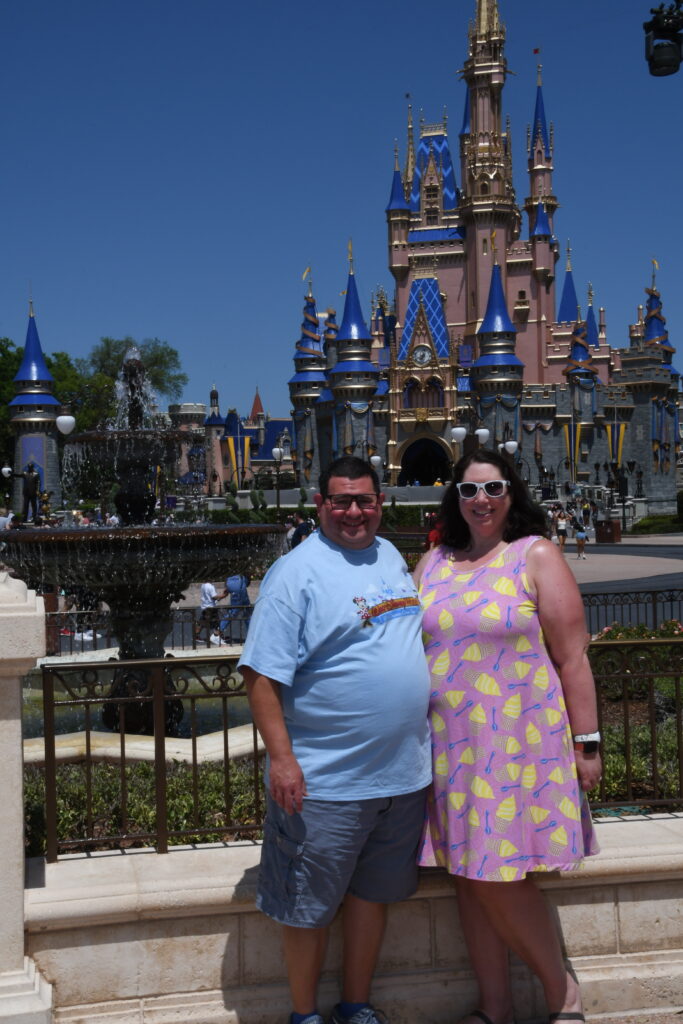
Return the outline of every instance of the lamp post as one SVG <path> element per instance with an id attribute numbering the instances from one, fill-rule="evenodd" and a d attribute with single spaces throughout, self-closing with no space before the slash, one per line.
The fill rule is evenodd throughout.
<path id="1" fill-rule="evenodd" d="M 275 465 L 276 483 L 276 518 L 277 522 L 280 522 L 280 481 L 281 465 L 284 455 L 284 448 L 277 446 L 272 449 L 272 457 Z"/>
<path id="2" fill-rule="evenodd" d="M 382 471 L 384 465 L 382 457 L 377 454 L 375 454 L 370 457 L 369 461 L 372 466 L 377 474 L 381 484 L 382 481 L 383 473 Z"/>

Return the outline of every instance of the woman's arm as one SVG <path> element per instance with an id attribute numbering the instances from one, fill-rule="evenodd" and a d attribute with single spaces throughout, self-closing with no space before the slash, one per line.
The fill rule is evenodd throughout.
<path id="1" fill-rule="evenodd" d="M 588 637 L 583 605 L 576 581 L 558 549 L 550 541 L 540 540 L 531 547 L 527 557 L 527 567 L 530 580 L 536 591 L 540 621 L 548 650 L 559 674 L 566 703 L 571 730 L 574 735 L 595 732 L 598 726 L 596 691 L 587 652 Z M 601 778 L 601 760 L 599 754 L 586 754 L 576 749 L 575 754 L 580 783 L 584 790 L 591 790 Z"/>

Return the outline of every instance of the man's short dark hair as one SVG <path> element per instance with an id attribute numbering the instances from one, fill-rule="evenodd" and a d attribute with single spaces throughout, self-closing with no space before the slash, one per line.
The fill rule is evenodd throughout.
<path id="1" fill-rule="evenodd" d="M 321 474 L 319 480 L 319 492 L 325 499 L 328 495 L 329 482 L 332 477 L 343 477 L 351 480 L 355 480 L 366 476 L 371 478 L 375 495 L 380 493 L 380 482 L 376 472 L 370 463 L 358 457 L 349 455 L 338 458 L 331 463 Z"/>

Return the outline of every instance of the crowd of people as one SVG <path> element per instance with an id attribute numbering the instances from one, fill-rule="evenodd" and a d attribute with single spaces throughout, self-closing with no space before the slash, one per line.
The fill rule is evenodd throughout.
<path id="1" fill-rule="evenodd" d="M 550 1021 L 584 1021 L 580 988 L 565 961 L 553 914 L 533 880 L 539 872 L 574 869 L 597 850 L 586 795 L 601 779 L 596 697 L 589 663 L 582 601 L 560 546 L 549 539 L 568 514 L 548 516 L 532 499 L 510 462 L 495 452 L 481 449 L 461 459 L 445 492 L 431 544 L 412 577 L 396 548 L 378 535 L 384 498 L 374 468 L 356 457 L 339 458 L 321 475 L 315 502 L 320 526 L 273 565 L 263 580 L 240 661 L 254 719 L 266 745 L 268 802 L 257 899 L 259 908 L 281 925 L 292 1007 L 290 1024 L 324 1024 L 318 1008 L 318 983 L 325 959 L 330 924 L 342 907 L 342 991 L 329 1019 L 332 1024 L 378 1024 L 386 1019 L 370 1002 L 372 980 L 385 929 L 387 904 L 407 898 L 417 887 L 419 865 L 443 869 L 455 877 L 460 923 L 479 990 L 477 1006 L 459 1024 L 512 1024 L 509 951 L 524 960 L 543 985 Z"/>

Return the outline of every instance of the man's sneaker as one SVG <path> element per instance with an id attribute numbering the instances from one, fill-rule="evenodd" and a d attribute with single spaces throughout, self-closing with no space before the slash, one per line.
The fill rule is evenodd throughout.
<path id="1" fill-rule="evenodd" d="M 380 1011 L 370 1006 L 363 1007 L 350 1017 L 344 1016 L 341 1011 L 338 1003 L 333 1009 L 329 1024 L 388 1024 L 386 1016 Z"/>

